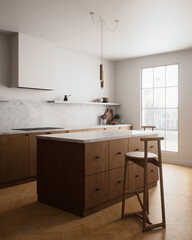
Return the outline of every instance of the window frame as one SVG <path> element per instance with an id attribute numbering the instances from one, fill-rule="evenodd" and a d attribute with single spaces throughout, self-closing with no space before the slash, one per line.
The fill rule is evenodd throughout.
<path id="1" fill-rule="evenodd" d="M 179 63 L 173 63 L 169 64 L 157 65 L 142 67 L 140 69 L 140 128 L 141 130 L 143 114 L 143 109 L 154 109 L 152 110 L 159 109 L 165 109 L 165 114 L 166 116 L 166 109 L 177 109 L 177 121 L 178 119 L 177 129 L 166 129 L 168 128 L 162 129 L 157 129 L 157 131 L 160 130 L 165 131 L 165 150 L 163 150 L 161 151 L 167 153 L 178 154 L 179 152 L 179 138 L 180 140 L 179 133 L 179 78 Z M 154 68 L 163 67 L 174 66 L 172 65 L 177 65 L 178 69 L 178 82 L 177 86 L 166 86 L 165 84 L 165 87 L 154 87 Z M 177 87 L 178 106 L 176 108 L 170 107 L 172 108 L 155 108 L 154 105 L 154 88 L 165 88 L 165 103 L 166 101 L 166 89 L 169 88 L 174 88 L 172 87 Z M 168 131 L 177 131 L 177 151 L 172 151 L 166 150 L 166 132 Z M 151 88 L 142 88 L 142 73 L 143 69 L 149 69 L 152 68 L 153 70 L 153 87 Z M 143 105 L 143 89 L 153 89 L 153 107 L 149 108 L 143 108 L 142 103 Z M 165 116 L 165 127 L 167 127 L 167 117 Z M 155 115 L 153 111 L 153 113 L 153 125 L 154 123 L 154 117 Z M 166 75 L 166 70 L 165 73 Z"/>

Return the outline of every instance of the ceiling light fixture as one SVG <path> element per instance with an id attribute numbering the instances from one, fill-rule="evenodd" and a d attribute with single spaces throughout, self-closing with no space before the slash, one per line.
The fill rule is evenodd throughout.
<path id="1" fill-rule="evenodd" d="M 94 12 L 90 12 L 91 17 L 94 24 L 99 24 L 100 22 L 101 26 L 101 56 L 100 71 L 100 85 L 102 89 L 104 86 L 104 75 L 103 60 L 103 25 L 105 25 L 106 29 L 109 31 L 115 31 L 117 28 L 119 21 L 120 20 L 115 20 L 116 25 L 115 26 L 113 29 L 109 28 L 103 19 L 101 15 L 96 23 L 96 21 L 95 21 L 93 16 L 94 14 Z"/>

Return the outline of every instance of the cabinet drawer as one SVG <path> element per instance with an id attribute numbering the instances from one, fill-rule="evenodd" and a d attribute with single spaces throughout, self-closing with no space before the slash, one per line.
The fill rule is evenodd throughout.
<path id="1" fill-rule="evenodd" d="M 149 171 L 148 180 L 149 184 L 150 184 L 157 181 L 158 179 L 158 167 L 150 163 L 148 166 L 148 173 Z"/>
<path id="2" fill-rule="evenodd" d="M 100 142 L 96 143 L 89 143 L 85 145 L 85 174 L 86 176 L 92 174 L 98 173 L 104 171 L 108 169 L 108 142 Z"/>
<path id="3" fill-rule="evenodd" d="M 143 188 L 144 172 L 143 168 L 135 164 L 131 164 L 133 165 L 129 165 L 128 172 L 128 190 L 130 190 L 130 191 Z"/>
<path id="4" fill-rule="evenodd" d="M 117 168 L 123 166 L 124 166 L 125 157 L 125 153 L 128 152 L 128 140 L 126 139 L 122 139 L 118 140 L 115 140 L 109 141 L 109 169 Z"/>
<path id="5" fill-rule="evenodd" d="M 123 185 L 124 171 L 124 167 L 119 168 L 115 169 L 109 171 L 109 199 L 113 199 L 114 198 L 122 195 Z"/>
<path id="6" fill-rule="evenodd" d="M 148 151 L 153 153 L 157 154 L 158 151 L 156 150 L 158 149 L 157 146 L 157 141 L 149 141 L 148 144 Z M 149 135 L 151 136 L 146 136 L 149 137 L 156 137 L 159 135 Z"/>
<path id="7" fill-rule="evenodd" d="M 97 205 L 108 200 L 108 172 L 104 172 L 102 173 L 101 173 L 89 176 L 85 178 L 85 208 L 87 209 Z"/>
<path id="8" fill-rule="evenodd" d="M 129 141 L 129 152 L 138 151 L 144 151 L 144 143 L 145 142 L 141 141 L 140 140 L 141 137 L 136 137 L 134 138 L 130 138 Z"/>

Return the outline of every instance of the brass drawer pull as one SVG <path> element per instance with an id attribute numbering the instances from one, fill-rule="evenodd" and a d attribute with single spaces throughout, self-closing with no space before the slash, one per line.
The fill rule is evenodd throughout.
<path id="1" fill-rule="evenodd" d="M 96 191 L 100 191 L 100 188 L 96 188 Z"/>
<path id="2" fill-rule="evenodd" d="M 139 151 L 138 147 L 136 150 L 135 148 L 135 151 Z"/>
<path id="3" fill-rule="evenodd" d="M 154 146 L 150 146 L 150 148 L 154 148 Z"/>
<path id="4" fill-rule="evenodd" d="M 123 182 L 119 180 L 117 183 L 119 184 Z"/>
<path id="5" fill-rule="evenodd" d="M 117 154 L 119 155 L 123 153 L 119 152 Z"/>
<path id="6" fill-rule="evenodd" d="M 138 175 L 134 176 L 137 178 L 140 176 Z"/>
<path id="7" fill-rule="evenodd" d="M 99 159 L 100 157 L 101 156 L 96 156 L 96 159 Z"/>

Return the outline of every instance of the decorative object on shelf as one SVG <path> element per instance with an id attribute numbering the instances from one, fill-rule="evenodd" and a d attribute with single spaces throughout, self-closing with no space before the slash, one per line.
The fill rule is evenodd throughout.
<path id="1" fill-rule="evenodd" d="M 109 108 L 107 108 L 105 112 L 106 118 L 106 124 L 111 124 L 111 122 L 113 119 L 113 110 Z"/>
<path id="2" fill-rule="evenodd" d="M 101 125 L 106 125 L 106 115 L 104 113 L 101 117 Z"/>
<path id="3" fill-rule="evenodd" d="M 106 29 L 109 31 L 115 31 L 117 28 L 119 21 L 120 20 L 115 20 L 116 26 L 112 29 L 110 29 L 103 19 L 102 15 L 101 17 L 100 15 L 99 18 L 97 22 L 95 21 L 93 17 L 94 13 L 95 12 L 90 12 L 91 17 L 94 24 L 99 24 L 100 22 L 101 26 L 101 56 L 100 71 L 100 85 L 102 89 L 104 86 L 104 75 L 103 60 L 103 25 L 105 25 Z"/>
<path id="4" fill-rule="evenodd" d="M 68 101 L 68 97 L 72 96 L 70 95 L 64 95 L 64 97 L 63 101 Z"/>
<path id="5" fill-rule="evenodd" d="M 109 102 L 109 98 L 107 97 L 103 97 L 103 101 L 104 103 L 108 103 Z"/>
<path id="6" fill-rule="evenodd" d="M 95 102 L 99 102 L 99 103 L 103 102 L 103 99 L 101 98 L 99 98 L 95 100 Z"/>

